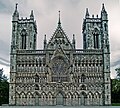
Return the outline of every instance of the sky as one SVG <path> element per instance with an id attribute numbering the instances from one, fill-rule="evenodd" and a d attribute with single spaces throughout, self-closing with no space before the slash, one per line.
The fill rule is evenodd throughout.
<path id="1" fill-rule="evenodd" d="M 98 14 L 100 18 L 101 7 L 102 9 L 102 3 L 106 4 L 105 5 L 106 10 L 108 14 L 109 37 L 110 42 L 111 58 L 111 78 L 115 78 L 116 76 L 115 68 L 116 68 L 120 67 L 120 1 L 118 0 L 0 0 L 0 68 L 4 68 L 4 74 L 8 76 L 9 77 L 10 56 L 10 48 L 12 29 L 12 15 L 15 9 L 15 4 L 18 3 L 18 9 L 20 17 L 21 17 L 25 18 L 30 16 L 30 11 L 32 10 L 34 11 L 34 15 L 37 22 L 37 28 L 38 32 L 37 37 L 37 49 L 42 49 L 43 47 L 43 39 L 46 33 L 48 42 L 50 38 L 54 32 L 57 26 L 59 10 L 61 13 L 61 19 L 62 27 L 70 40 L 72 39 L 72 35 L 75 34 L 76 42 L 76 48 L 81 48 L 82 50 L 82 43 L 83 45 L 82 38 L 82 26 L 83 20 L 85 16 L 85 11 L 87 7 L 89 10 L 90 16 L 95 15 L 95 16 Z"/>

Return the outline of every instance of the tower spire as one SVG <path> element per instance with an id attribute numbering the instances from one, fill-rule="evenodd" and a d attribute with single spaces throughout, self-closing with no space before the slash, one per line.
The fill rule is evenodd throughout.
<path id="1" fill-rule="evenodd" d="M 101 16 L 101 18 L 105 20 L 107 19 L 107 13 L 105 9 L 104 2 L 102 5 Z"/>
<path id="2" fill-rule="evenodd" d="M 18 3 L 16 3 L 14 14 L 18 14 L 18 9 L 17 11 L 18 7 Z"/>
<path id="3" fill-rule="evenodd" d="M 33 19 L 34 19 L 34 17 L 33 10 L 31 10 L 30 18 Z"/>
<path id="4" fill-rule="evenodd" d="M 18 3 L 16 3 L 15 10 L 13 14 L 13 20 L 18 20 L 19 16 L 19 13 L 17 9 L 18 7 Z"/>
<path id="5" fill-rule="evenodd" d="M 73 33 L 73 38 L 72 42 L 74 49 L 75 47 L 75 35 Z"/>
<path id="6" fill-rule="evenodd" d="M 44 50 L 46 47 L 47 43 L 46 34 L 44 36 Z"/>
<path id="7" fill-rule="evenodd" d="M 85 18 L 89 18 L 89 12 L 87 7 L 86 9 L 86 13 Z"/>
<path id="8" fill-rule="evenodd" d="M 18 3 L 16 3 L 16 8 L 15 9 L 17 10 Z"/>
<path id="9" fill-rule="evenodd" d="M 103 2 L 102 7 L 102 11 L 105 11 L 105 7 Z"/>
<path id="10" fill-rule="evenodd" d="M 59 12 L 59 18 L 58 25 L 61 25 L 60 16 L 60 10 Z"/>

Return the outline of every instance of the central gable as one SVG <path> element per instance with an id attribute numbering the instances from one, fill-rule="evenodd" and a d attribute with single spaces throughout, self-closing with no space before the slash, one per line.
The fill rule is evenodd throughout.
<path id="1" fill-rule="evenodd" d="M 53 35 L 49 41 L 47 45 L 47 48 L 45 49 L 54 49 L 54 50 L 60 45 L 62 49 L 70 49 L 70 50 L 74 48 L 72 44 L 65 33 L 61 26 L 61 24 L 59 21 L 58 26 Z"/>

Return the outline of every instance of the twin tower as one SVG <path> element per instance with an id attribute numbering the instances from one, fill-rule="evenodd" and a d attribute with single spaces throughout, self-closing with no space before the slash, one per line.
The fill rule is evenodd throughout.
<path id="1" fill-rule="evenodd" d="M 107 46 L 106 51 L 107 49 L 109 53 L 109 47 L 108 30 L 108 15 L 105 9 L 104 4 L 103 4 L 101 13 L 101 17 L 99 19 L 98 14 L 95 18 L 93 14 L 91 19 L 88 9 L 87 7 L 85 17 L 84 19 L 83 24 L 83 49 L 104 49 L 105 45 Z M 33 9 L 31 12 L 29 20 L 28 18 L 23 19 L 22 17 L 20 20 L 19 15 L 19 13 L 17 9 L 17 3 L 16 6 L 15 10 L 13 14 L 12 25 L 12 39 L 11 48 L 12 50 L 17 49 L 35 50 L 36 48 L 37 29 L 36 22 L 34 19 Z M 75 41 L 74 36 L 73 35 L 73 45 Z M 46 35 L 45 37 L 44 44 L 46 44 Z"/>
<path id="2" fill-rule="evenodd" d="M 37 30 L 36 21 L 35 21 L 33 12 L 32 10 L 29 18 L 20 18 L 19 14 L 16 3 L 16 7 L 12 17 L 12 38 L 11 42 L 10 65 L 10 69 L 9 104 L 12 105 L 27 105 L 25 106 L 32 105 L 39 106 L 48 105 L 46 106 L 53 105 L 80 106 L 81 105 L 111 105 L 111 95 L 110 72 L 110 51 L 108 29 L 108 15 L 105 9 L 104 4 L 102 6 L 101 15 L 99 18 L 98 15 L 95 18 L 94 15 L 90 16 L 87 8 L 86 10 L 85 18 L 84 18 L 82 31 L 83 35 L 83 49 L 76 49 L 76 42 L 74 34 L 72 41 L 69 40 L 62 28 L 62 25 L 60 21 L 60 14 L 59 17 L 58 26 L 48 42 L 45 35 L 44 42 L 44 48 L 40 50 L 36 50 Z"/>

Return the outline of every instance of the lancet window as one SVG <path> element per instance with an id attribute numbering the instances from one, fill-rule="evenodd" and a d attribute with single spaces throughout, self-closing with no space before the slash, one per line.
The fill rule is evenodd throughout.
<path id="1" fill-rule="evenodd" d="M 94 48 L 99 48 L 99 34 L 97 29 L 95 28 L 94 32 L 93 33 L 94 46 Z"/>
<path id="2" fill-rule="evenodd" d="M 85 82 L 85 75 L 83 73 L 81 76 L 81 82 Z"/>
<path id="3" fill-rule="evenodd" d="M 39 76 L 37 75 L 35 75 L 35 82 L 39 82 Z"/>
<path id="4" fill-rule="evenodd" d="M 20 48 L 25 49 L 26 49 L 26 38 L 27 34 L 25 29 L 23 29 L 21 33 L 22 43 L 22 47 Z"/>

